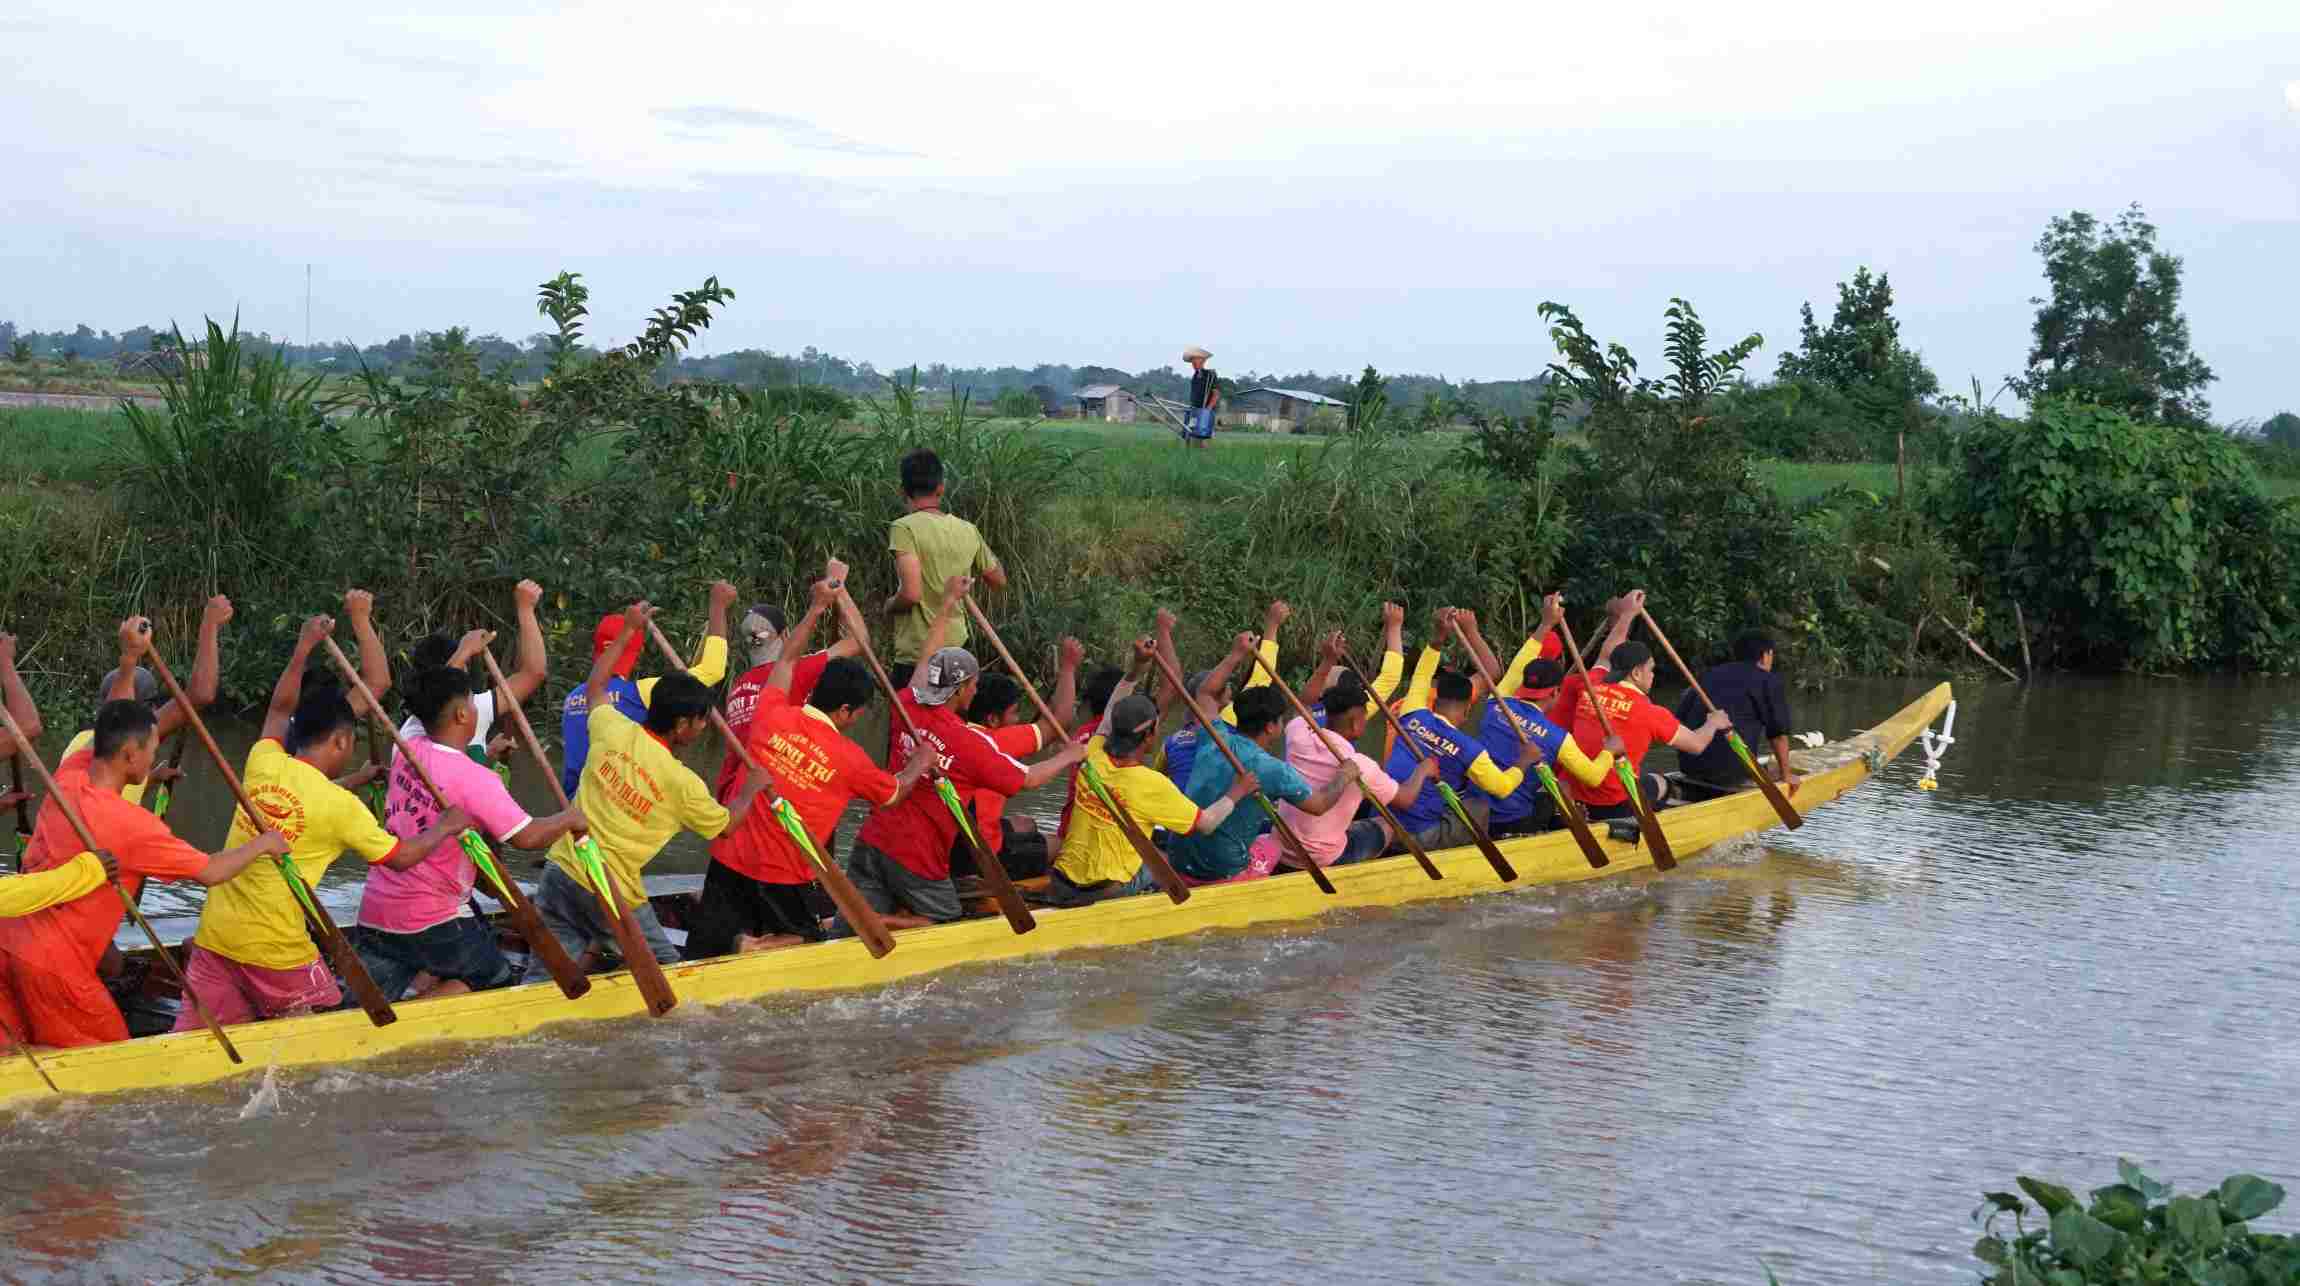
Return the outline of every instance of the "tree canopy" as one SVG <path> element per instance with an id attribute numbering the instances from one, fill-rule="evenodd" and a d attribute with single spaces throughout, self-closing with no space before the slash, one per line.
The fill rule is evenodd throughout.
<path id="1" fill-rule="evenodd" d="M 2211 368 L 2191 349 L 2188 323 L 2180 310 L 2182 260 L 2156 246 L 2156 229 L 2136 202 L 2106 224 L 2083 210 L 2054 218 L 2034 247 L 2043 258 L 2051 295 L 2030 300 L 2038 307 L 2026 374 L 2011 383 L 2029 401 L 2066 397 L 2120 410 L 2143 420 L 2204 423 L 2210 407 L 2201 393 L 2215 378 Z"/>

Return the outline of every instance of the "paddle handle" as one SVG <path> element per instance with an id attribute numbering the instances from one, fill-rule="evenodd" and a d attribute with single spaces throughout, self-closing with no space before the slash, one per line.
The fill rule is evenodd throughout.
<path id="1" fill-rule="evenodd" d="M 937 786 L 958 824 L 959 835 L 967 842 L 981 877 L 1017 935 L 1036 929 L 1036 920 L 1000 858 L 979 835 L 945 778 Z M 842 585 L 837 588 L 838 609 L 849 634 L 856 641 L 867 666 L 888 701 L 894 715 L 915 744 L 924 744 L 924 739 L 868 640 L 868 631 L 859 611 Z"/>
<path id="2" fill-rule="evenodd" d="M 1113 792 L 1105 802 L 1115 821 L 1143 862 L 1173 902 L 1179 905 L 1189 897 L 1189 888 L 1167 859 L 1145 835 Z M 971 596 L 967 594 L 963 601 L 971 617 L 1007 667 L 1023 688 L 1042 717 L 1067 744 L 1071 736 L 1004 643 L 1002 638 Z M 1082 760 L 1076 769 L 1079 774 L 1090 779 L 1095 777 L 1090 763 Z"/>
<path id="3" fill-rule="evenodd" d="M 1410 834 L 1388 806 L 1369 790 L 1361 790 L 1361 795 L 1376 811 L 1405 845 L 1429 878 L 1439 880 L 1444 878 L 1442 872 L 1414 837 Z M 1291 687 L 1280 677 L 1275 668 L 1257 652 L 1254 661 L 1268 676 L 1273 687 L 1277 689 L 1295 712 L 1305 723 L 1339 765 L 1340 758 L 1324 740 L 1316 720 Z"/>
<path id="4" fill-rule="evenodd" d="M 145 935 L 157 957 L 172 976 L 185 1003 L 190 1004 L 233 1064 L 245 1061 L 205 1004 L 198 999 L 180 965 L 143 914 L 121 880 L 115 877 L 110 883 L 129 915 Z M 29 759 L 50 800 L 54 801 L 87 852 L 101 849 L 76 807 L 59 789 L 55 779 L 4 703 L 0 701 L 0 723 L 22 749 L 19 754 Z"/>
<path id="5" fill-rule="evenodd" d="M 882 958 L 896 947 L 891 933 L 844 872 L 827 862 L 814 863 L 826 892 L 874 958 Z M 781 800 L 772 785 L 772 775 L 758 762 L 742 739 L 736 736 L 720 710 L 714 707 L 708 712 L 714 728 L 748 770 L 767 780 L 753 806 L 763 803 L 771 809 Z M 672 664 L 685 668 L 678 652 L 651 619 L 647 624 L 649 636 Z"/>
<path id="6" fill-rule="evenodd" d="M 1715 711 L 1719 708 L 1703 688 L 1694 672 L 1683 660 L 1666 636 L 1659 628 L 1647 610 L 1640 606 L 1639 616 L 1648 631 L 1684 678 L 1707 710 Z"/>
<path id="7" fill-rule="evenodd" d="M 1212 722 L 1198 706 L 1195 695 L 1187 691 L 1183 678 L 1162 652 L 1153 651 L 1153 659 L 1167 681 L 1183 694 L 1183 703 L 1208 739 L 1229 763 L 1234 773 L 1242 779 L 1248 771 L 1239 756 L 1220 736 Z M 1254 794 L 1268 815 L 1281 840 L 1292 852 L 1305 870 L 1309 871 L 1322 892 L 1333 895 L 1336 891 L 1325 871 L 1314 861 L 1293 827 L 1283 818 L 1265 792 L 1258 790 Z"/>
<path id="8" fill-rule="evenodd" d="M 33 833 L 34 827 L 29 809 L 29 798 L 19 798 L 15 806 L 15 817 L 17 832 L 20 836 L 28 836 Z M 20 750 L 10 756 L 11 789 L 20 796 L 24 796 L 22 769 L 22 751 Z"/>

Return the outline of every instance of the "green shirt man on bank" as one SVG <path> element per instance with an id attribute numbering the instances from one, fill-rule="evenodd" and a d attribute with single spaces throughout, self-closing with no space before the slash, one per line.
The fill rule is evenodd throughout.
<path id="1" fill-rule="evenodd" d="M 890 527 L 889 548 L 895 559 L 898 587 L 884 606 L 893 623 L 892 657 L 903 664 L 915 663 L 933 620 L 932 606 L 925 601 L 925 586 L 942 586 L 950 577 L 971 576 L 994 589 L 1004 589 L 1008 577 L 973 523 L 942 511 L 946 479 L 942 462 L 933 451 L 920 448 L 901 461 L 901 483 L 908 512 Z M 948 646 L 964 646 L 969 636 L 969 621 L 957 614 L 946 624 Z"/>

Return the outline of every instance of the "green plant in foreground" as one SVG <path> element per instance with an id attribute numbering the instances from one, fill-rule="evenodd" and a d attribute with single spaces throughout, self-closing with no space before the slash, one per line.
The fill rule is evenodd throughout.
<path id="1" fill-rule="evenodd" d="M 2300 1237 L 2252 1231 L 2248 1222 L 2275 1210 L 2286 1195 L 2280 1186 L 2252 1174 L 2236 1174 L 2202 1195 L 2182 1196 L 2142 1172 L 2132 1161 L 2119 1159 L 2119 1182 L 2092 1191 L 2090 1205 L 2081 1205 L 2069 1189 L 2024 1175 L 2016 1183 L 2039 1206 L 2045 1222 L 2032 1229 L 2025 1223 L 2031 1207 L 2012 1192 L 1988 1192 L 1974 1216 L 1984 1227 L 1973 1254 L 1991 1269 L 1980 1280 L 1999 1286 L 2092 1286 L 2096 1284 L 2194 1284 L 2198 1286 L 2289 1286 L 2300 1281 Z M 2010 1214 L 2014 1235 L 2005 1237 L 1998 1225 Z"/>

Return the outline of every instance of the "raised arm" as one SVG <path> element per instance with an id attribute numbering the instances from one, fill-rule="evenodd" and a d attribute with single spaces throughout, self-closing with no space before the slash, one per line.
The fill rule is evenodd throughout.
<path id="1" fill-rule="evenodd" d="M 1627 639 L 1631 626 L 1642 610 L 1646 593 L 1640 589 L 1633 589 L 1608 605 L 1615 613 L 1610 627 L 1602 642 L 1597 660 L 1588 667 L 1592 669 L 1609 669 L 1610 658 L 1617 647 Z"/>
<path id="2" fill-rule="evenodd" d="M 186 694 L 197 707 L 204 708 L 213 703 L 218 693 L 220 677 L 220 630 L 233 616 L 233 605 L 226 596 L 217 595 L 210 598 L 203 608 L 192 669 L 189 678 Z M 189 720 L 172 698 L 158 711 L 156 736 L 162 738 L 171 735 Z"/>
<path id="3" fill-rule="evenodd" d="M 536 581 L 527 578 L 513 589 L 518 645 L 514 660 L 515 669 L 505 677 L 505 686 L 514 704 L 523 704 L 541 687 L 548 674 L 546 642 L 536 613 L 544 591 Z"/>
<path id="4" fill-rule="evenodd" d="M 345 614 L 350 620 L 358 646 L 361 677 L 378 701 L 391 687 L 391 675 L 388 654 L 372 623 L 373 594 L 363 589 L 354 589 L 346 592 L 344 599 Z M 367 716 L 366 699 L 355 692 L 348 695 L 355 712 L 363 718 Z"/>
<path id="5" fill-rule="evenodd" d="M 1039 722 L 1044 740 L 1050 743 L 1061 738 L 1061 730 L 1074 722 L 1076 713 L 1077 676 L 1084 657 L 1083 644 L 1074 637 L 1065 637 L 1059 646 L 1057 658 L 1057 673 L 1051 703 L 1052 721 L 1042 717 Z"/>
<path id="6" fill-rule="evenodd" d="M 824 578 L 814 585 L 807 610 L 785 638 L 783 650 L 768 678 L 768 686 L 789 691 L 794 678 L 796 662 L 803 655 L 815 629 L 826 612 L 833 611 L 847 573 L 846 565 L 834 558 L 826 566 Z"/>
<path id="7" fill-rule="evenodd" d="M 1404 610 L 1402 605 L 1385 602 L 1382 608 L 1384 650 L 1375 676 L 1359 676 L 1366 682 L 1374 702 L 1386 701 L 1396 690 L 1405 673 L 1403 636 Z"/>
<path id="8" fill-rule="evenodd" d="M 708 686 L 715 686 L 725 678 L 729 645 L 729 617 L 732 605 L 738 594 L 737 586 L 728 581 L 718 580 L 710 587 L 706 631 L 699 658 L 688 670 L 691 676 Z"/>
<path id="9" fill-rule="evenodd" d="M 1176 622 L 1175 615 L 1169 609 L 1159 608 L 1155 616 L 1155 646 L 1159 655 L 1164 657 L 1168 665 L 1175 667 L 1175 672 L 1180 673 L 1178 653 L 1173 640 L 1173 629 Z M 1161 684 L 1160 694 L 1157 700 L 1158 719 L 1161 725 L 1184 695 Z"/>
<path id="10" fill-rule="evenodd" d="M 1547 639 L 1563 620 L 1562 596 L 1554 592 L 1544 597 L 1540 621 L 1536 629 L 1513 657 L 1507 669 L 1496 671 L 1499 682 L 1498 694 L 1512 697 L 1522 688 L 1524 668 L 1540 656 Z"/>
<path id="11" fill-rule="evenodd" d="M 1494 675 L 1497 686 L 1508 683 L 1507 674 L 1499 664 L 1483 636 L 1475 613 L 1466 609 L 1456 614 L 1455 620 L 1475 662 L 1477 675 Z"/>
<path id="12" fill-rule="evenodd" d="M 1242 632 L 1235 637 L 1232 647 L 1208 674 L 1200 688 L 1190 696 L 1209 721 L 1217 718 L 1220 711 L 1219 696 L 1239 666 L 1255 655 L 1258 647 L 1269 646 L 1267 636 L 1259 641 L 1251 634 Z M 1266 682 L 1266 673 L 1258 666 L 1253 666 L 1254 675 Z"/>
<path id="13" fill-rule="evenodd" d="M 1239 686 L 1241 691 L 1268 684 L 1280 660 L 1279 643 L 1280 630 L 1291 615 L 1291 605 L 1283 600 L 1274 600 L 1265 612 L 1265 627 L 1258 645 L 1258 653 L 1268 665 L 1267 671 L 1260 666 L 1249 665 L 1247 675 Z"/>
<path id="14" fill-rule="evenodd" d="M 909 681 L 913 690 L 924 682 L 926 669 L 934 654 L 946 645 L 948 633 L 948 625 L 959 603 L 973 587 L 972 577 L 950 577 L 943 587 L 943 597 L 920 648 L 920 654 Z"/>
<path id="15" fill-rule="evenodd" d="M 613 645 L 603 650 L 595 660 L 586 681 L 587 708 L 594 711 L 604 708 L 609 700 L 607 683 L 621 664 L 622 657 L 641 642 L 647 632 L 647 626 L 656 610 L 651 603 L 642 600 L 627 607 L 624 613 L 625 628 Z"/>
<path id="16" fill-rule="evenodd" d="M 1345 640 L 1341 631 L 1335 629 L 1319 639 L 1319 659 L 1301 695 L 1304 705 L 1314 705 L 1320 702 L 1341 663 L 1341 657 L 1345 647 Z"/>
<path id="17" fill-rule="evenodd" d="M 1403 710 L 1408 711 L 1422 709 L 1428 706 L 1436 672 L 1442 661 L 1442 648 L 1448 634 L 1447 626 L 1453 616 L 1453 608 L 1440 608 L 1433 616 L 1433 639 L 1421 649 L 1403 703 Z"/>
<path id="18" fill-rule="evenodd" d="M 15 665 L 16 637 L 11 633 L 0 633 L 0 690 L 0 699 L 4 699 L 9 713 L 28 738 L 36 740 L 43 730 L 37 709 L 21 680 Z M 0 731 L 0 745 L 6 754 L 13 754 L 22 749 L 9 734 Z"/>
<path id="19" fill-rule="evenodd" d="M 119 659 L 113 675 L 113 682 L 103 698 L 107 701 L 132 700 L 136 697 L 135 672 L 149 648 L 150 638 L 150 623 L 148 618 L 138 615 L 123 619 L 118 628 Z M 181 712 L 175 709 L 173 699 L 161 709 L 162 724 L 172 713 L 181 722 Z"/>
<path id="20" fill-rule="evenodd" d="M 262 722 L 259 736 L 284 742 L 301 695 L 301 686 L 311 652 L 319 645 L 319 640 L 332 634 L 336 623 L 331 617 L 316 615 L 307 619 L 300 630 L 290 656 L 276 683 Z"/>

